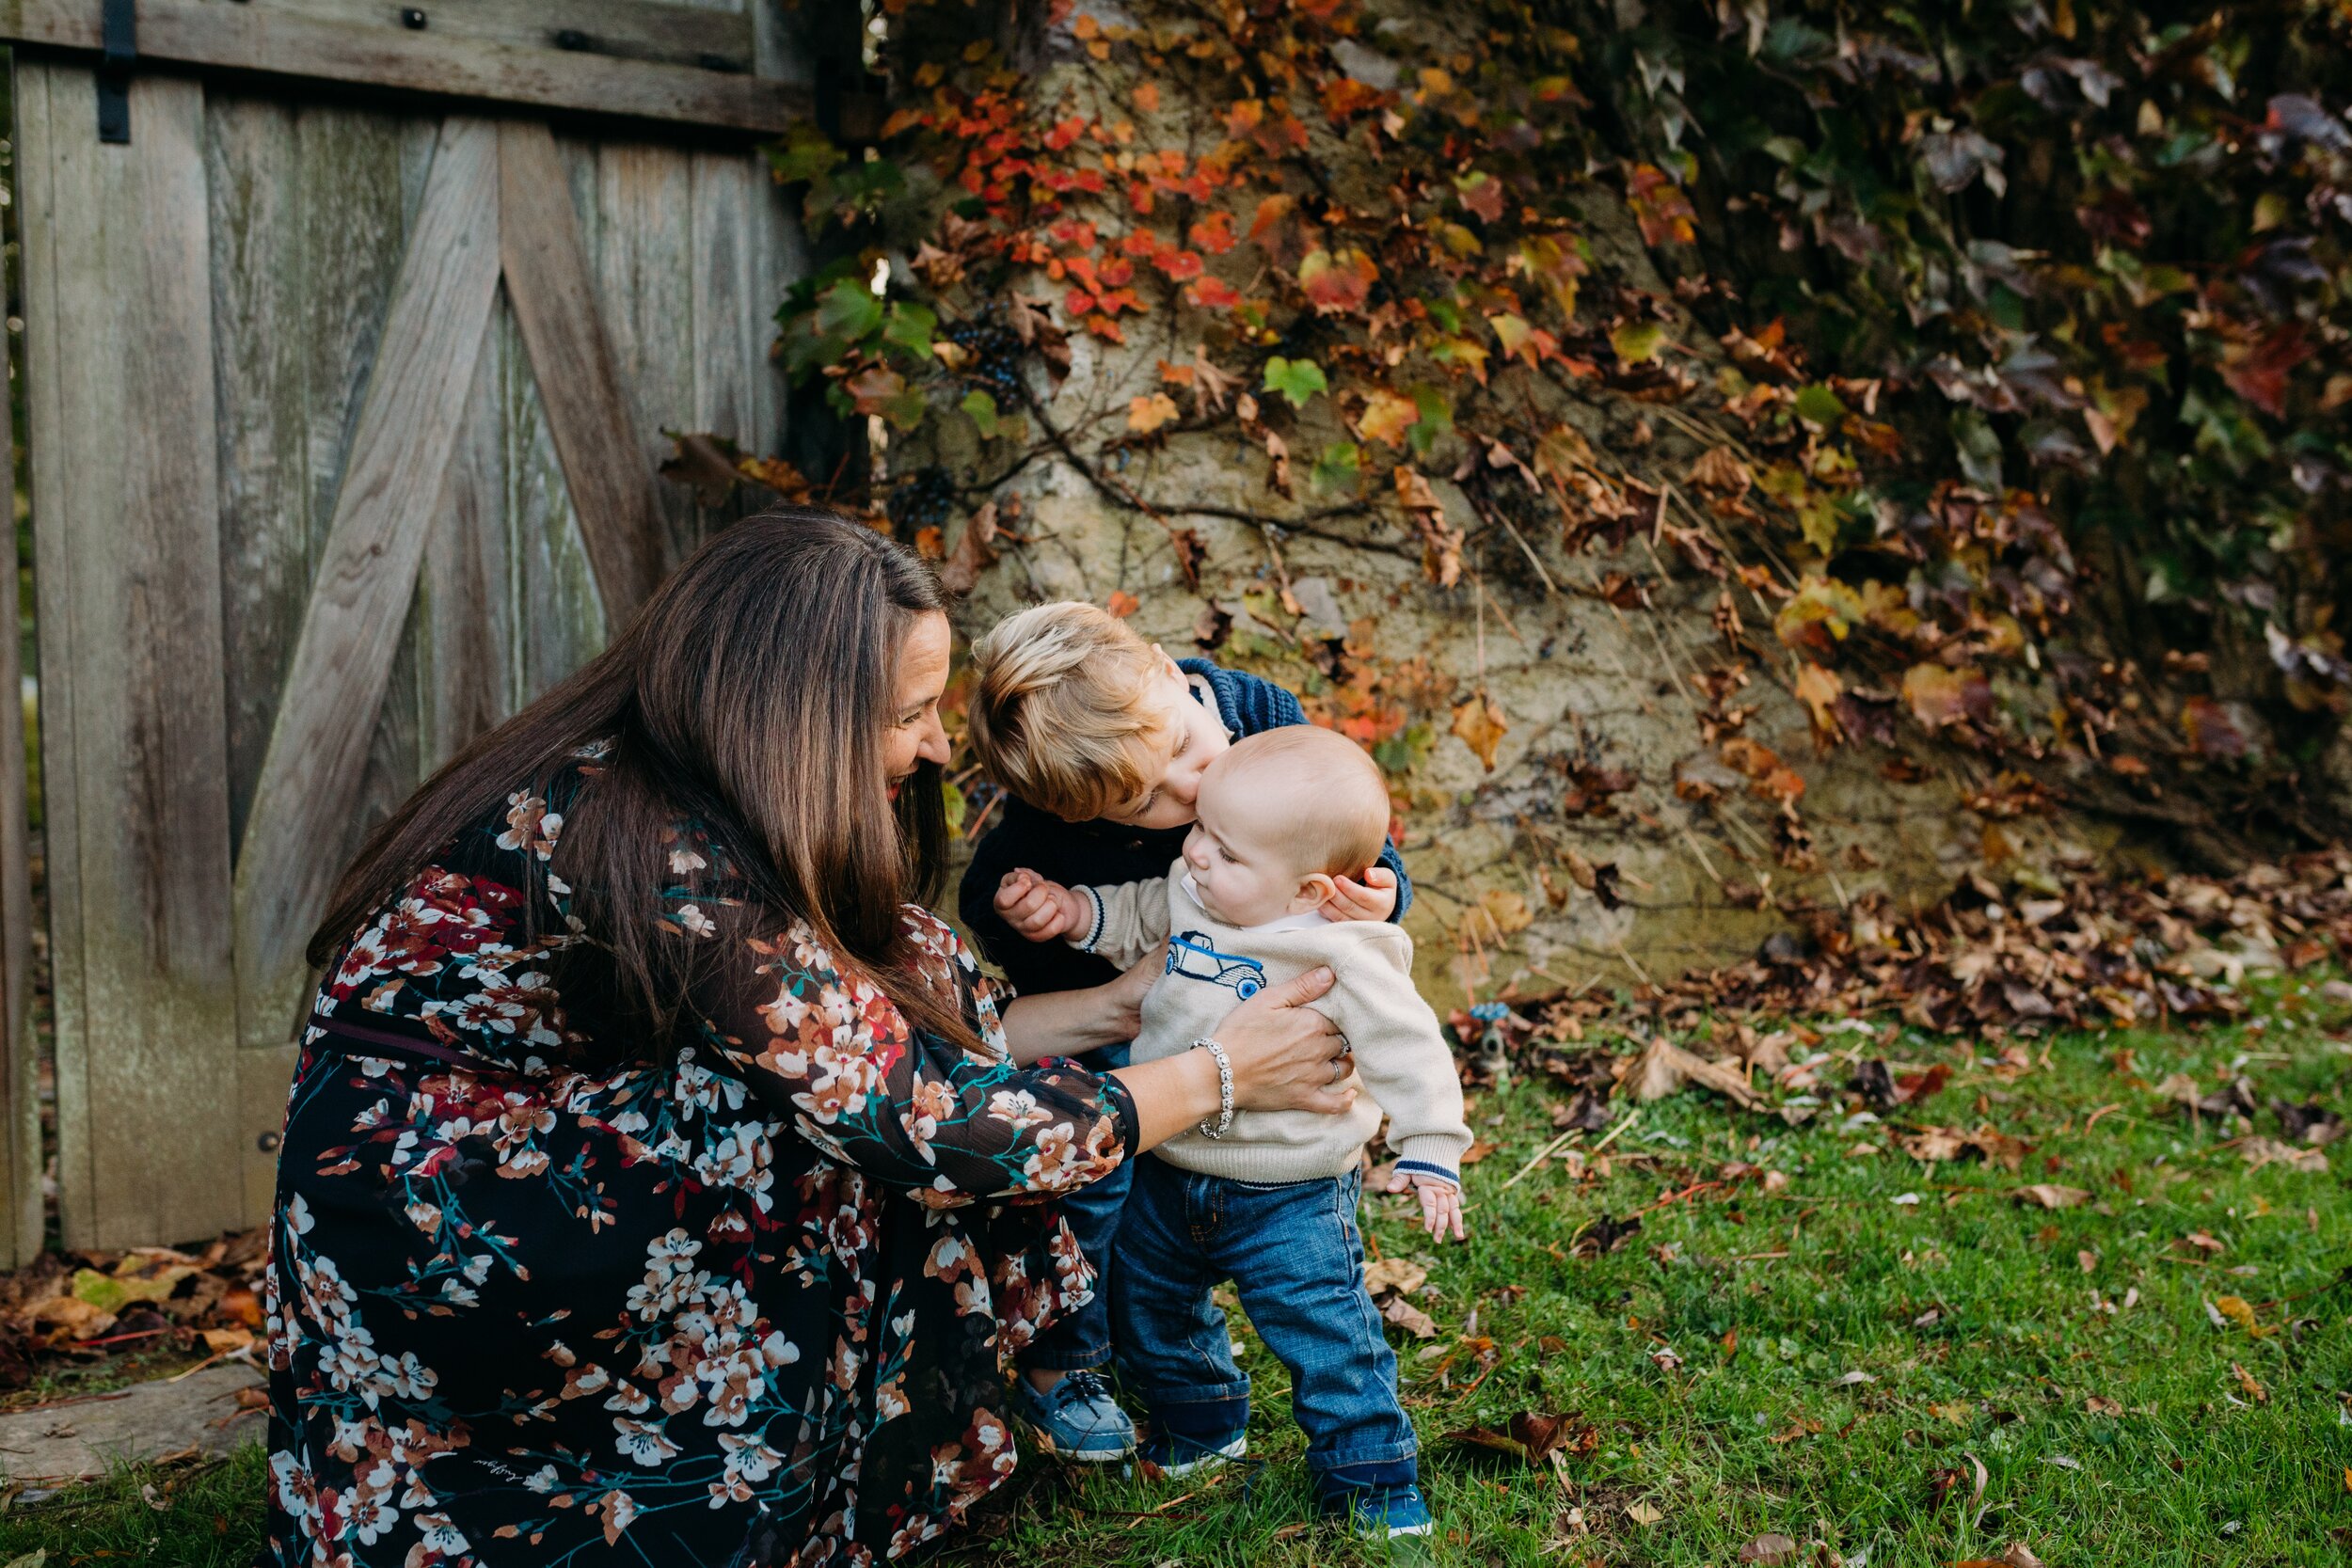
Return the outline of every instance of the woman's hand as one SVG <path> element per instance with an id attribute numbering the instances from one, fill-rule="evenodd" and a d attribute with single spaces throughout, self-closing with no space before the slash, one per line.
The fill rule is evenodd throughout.
<path id="1" fill-rule="evenodd" d="M 1146 996 L 1165 971 L 1167 945 L 1165 939 L 1138 962 L 1121 973 L 1120 976 L 1102 989 L 1112 1021 L 1109 1025 L 1119 1039 L 1131 1040 L 1141 1032 L 1140 1010 Z"/>
<path id="2" fill-rule="evenodd" d="M 1235 1108 L 1253 1110 L 1304 1110 L 1336 1115 L 1349 1110 L 1357 1098 L 1345 1039 L 1336 1025 L 1308 1004 L 1328 992 L 1334 981 L 1333 971 L 1324 966 L 1262 991 L 1226 1015 L 1214 1036 L 1226 1051 L 1232 1066 Z"/>
<path id="3" fill-rule="evenodd" d="M 1367 870 L 1361 882 L 1346 877 L 1334 877 L 1332 894 L 1319 908 L 1325 917 L 1338 921 L 1357 920 L 1375 922 L 1389 921 L 1398 902 L 1398 883 L 1396 874 L 1385 866 L 1375 865 Z"/>

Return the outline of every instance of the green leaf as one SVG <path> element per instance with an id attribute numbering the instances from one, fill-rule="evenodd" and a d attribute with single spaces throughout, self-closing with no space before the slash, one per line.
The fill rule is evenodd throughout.
<path id="1" fill-rule="evenodd" d="M 943 776 L 941 783 L 946 828 L 951 835 L 960 835 L 966 818 L 966 800 L 963 793 L 953 780 Z"/>
<path id="2" fill-rule="evenodd" d="M 1618 325 L 1611 334 L 1611 343 L 1619 359 L 1627 365 L 1645 364 L 1656 356 L 1667 338 L 1664 325 L 1655 321 L 1629 322 Z"/>
<path id="3" fill-rule="evenodd" d="M 1295 408 L 1302 408 L 1316 394 L 1327 391 L 1328 385 L 1323 369 L 1311 359 L 1290 360 L 1278 356 L 1269 359 L 1263 372 L 1263 389 L 1282 395 Z"/>
<path id="4" fill-rule="evenodd" d="M 883 304 L 862 277 L 845 277 L 819 293 L 815 320 L 819 334 L 853 345 L 863 341 L 882 326 L 884 317 Z"/>
<path id="5" fill-rule="evenodd" d="M 1989 493 L 1998 493 L 2002 481 L 2002 447 L 1998 436 L 1981 411 L 1964 406 L 1954 410 L 1950 424 L 1963 475 L 1975 487 Z"/>
<path id="6" fill-rule="evenodd" d="M 901 301 L 891 303 L 882 332 L 884 341 L 910 354 L 920 361 L 929 361 L 932 354 L 932 336 L 937 324 L 936 312 L 920 303 Z"/>
<path id="7" fill-rule="evenodd" d="M 1433 386 L 1422 384 L 1410 388 L 1410 395 L 1420 414 L 1418 420 L 1408 431 L 1408 438 L 1417 455 L 1426 457 L 1437 440 L 1454 430 L 1454 407 L 1441 390 Z"/>
<path id="8" fill-rule="evenodd" d="M 1353 487 L 1361 471 L 1362 450 L 1354 442 L 1343 441 L 1327 446 L 1319 455 L 1311 471 L 1311 481 L 1318 492 Z"/>
<path id="9" fill-rule="evenodd" d="M 909 388 L 884 402 L 882 412 L 893 427 L 902 432 L 911 432 L 920 425 L 929 412 L 930 403 L 920 389 Z"/>
<path id="10" fill-rule="evenodd" d="M 993 439 L 998 433 L 999 415 L 997 405 L 992 394 L 983 389 L 975 388 L 967 393 L 959 405 L 962 411 L 972 418 L 983 438 Z"/>
<path id="11" fill-rule="evenodd" d="M 820 180 L 846 160 L 847 154 L 812 123 L 803 122 L 790 127 L 782 142 L 763 149 L 776 182 L 786 184 Z"/>
<path id="12" fill-rule="evenodd" d="M 1836 425 L 1848 412 L 1847 407 L 1829 387 L 1817 384 L 1801 388 L 1794 401 L 1794 410 L 1801 420 L 1818 429 L 1827 429 Z"/>

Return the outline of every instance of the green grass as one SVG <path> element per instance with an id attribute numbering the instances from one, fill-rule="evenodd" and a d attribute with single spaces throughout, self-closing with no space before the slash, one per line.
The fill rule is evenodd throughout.
<path id="1" fill-rule="evenodd" d="M 1933 1100 L 1889 1121 L 1994 1127 L 2034 1142 L 2022 1173 L 1974 1164 L 1925 1167 L 1895 1151 L 1888 1126 L 1846 1126 L 1843 1062 L 1823 1073 L 1823 1114 L 1796 1130 L 1695 1092 L 1651 1105 L 1581 1183 L 1549 1164 L 1505 1193 L 1502 1186 L 1549 1136 L 1555 1085 L 1531 1078 L 1474 1097 L 1473 1124 L 1500 1147 L 1471 1172 L 1473 1236 L 1468 1245 L 1431 1246 L 1407 1221 L 1405 1199 L 1373 1199 L 1367 1228 L 1383 1252 L 1427 1262 L 1437 1340 L 1399 1343 L 1406 1396 L 1422 1432 L 1438 1563 L 1732 1565 L 1742 1544 L 1772 1530 L 1887 1568 L 1992 1559 L 2018 1541 L 2053 1564 L 2280 1564 L 2344 1561 L 2352 1534 L 2352 1288 L 2328 1288 L 2352 1256 L 2351 1142 L 2330 1149 L 2334 1171 L 2251 1170 L 2224 1130 L 2192 1128 L 2149 1087 L 2177 1069 L 2207 1082 L 2234 1064 L 2268 1101 L 2318 1097 L 2341 1112 L 2352 1048 L 2331 1037 L 2344 1016 L 2299 980 L 2267 997 L 2259 1022 L 2191 1032 L 2066 1035 L 2032 1047 L 2032 1070 L 2010 1076 L 1982 1050 Z M 1134 1565 L 1346 1564 L 1382 1556 L 1305 1521 L 1308 1497 L 1282 1372 L 1235 1316 L 1258 1395 L 1251 1464 L 1182 1483 L 1067 1473 L 1035 1462 L 953 1555 L 954 1560 Z M 138 1561 L 236 1562 L 258 1543 L 261 1466 L 251 1454 L 187 1481 L 164 1514 L 140 1501 L 135 1476 L 0 1517 L 0 1563 L 38 1544 L 69 1563 L 151 1538 Z M 1576 1413 L 1597 1443 L 1555 1472 L 1444 1440 L 1449 1431 L 1503 1424 L 1517 1412 Z M 1571 1243 L 1598 1214 L 1643 1212 L 1643 1228 L 1611 1255 L 1577 1259 Z M 2009 1196 L 2029 1181 L 2088 1189 L 2090 1203 L 2052 1212 Z M 1899 1062 L 1960 1061 L 1961 1049 L 1902 1036 L 1886 1052 Z M 1752 1175 L 1662 1204 L 1739 1162 L 1788 1176 L 1776 1192 Z M 2251 1305 L 2260 1336 L 2205 1306 L 2233 1295 Z M 1936 1473 L 1959 1478 L 1939 1504 Z"/>
<path id="2" fill-rule="evenodd" d="M 265 1476 L 265 1459 L 258 1446 L 246 1448 L 230 1459 L 199 1466 L 131 1466 L 34 1505 L 16 1502 L 0 1515 L 0 1564 L 11 1564 L 33 1552 L 46 1551 L 45 1568 L 110 1563 L 136 1564 L 143 1568 L 247 1568 L 262 1539 L 260 1501 Z"/>
<path id="3" fill-rule="evenodd" d="M 2321 1097 L 2341 1111 L 2348 1050 L 2315 1027 L 2298 983 L 2258 1030 L 2060 1037 L 2015 1081 L 1963 1067 L 1937 1098 L 1895 1118 L 1996 1128 L 2035 1142 L 2020 1175 L 1976 1164 L 1926 1167 L 1894 1151 L 1883 1126 L 1844 1130 L 1842 1107 L 1796 1131 L 1694 1092 L 1646 1107 L 1608 1175 L 1572 1184 L 1556 1164 L 1500 1189 L 1551 1134 L 1542 1080 L 1478 1097 L 1472 1124 L 1502 1146 L 1471 1173 L 1474 1235 L 1466 1247 L 1427 1245 L 1397 1199 L 1375 1199 L 1369 1230 L 1383 1251 L 1428 1262 L 1440 1339 L 1400 1350 L 1405 1396 L 1421 1431 L 1438 1562 L 1732 1564 L 1740 1546 L 1769 1530 L 1899 1568 L 1994 1557 L 2019 1540 L 2051 1563 L 2249 1564 L 2343 1561 L 2352 1534 L 2352 1431 L 2339 1394 L 2352 1385 L 2352 1290 L 2325 1290 L 2352 1254 L 2343 1145 L 2330 1174 L 2254 1170 L 2211 1129 L 2198 1133 L 2147 1088 L 2174 1069 L 2210 1077 L 2242 1056 L 2264 1099 Z M 1328 1530 L 1297 1528 L 1308 1497 L 1280 1369 L 1245 1330 L 1246 1363 L 1260 1389 L 1251 1449 L 1265 1464 L 1204 1485 L 1048 1475 L 990 1524 L 999 1535 L 967 1559 L 1115 1564 L 1330 1563 L 1375 1560 Z M 1580 1412 L 1600 1442 L 1555 1475 L 1445 1441 L 1444 1433 L 1524 1412 Z M 1721 1174 L 1735 1159 L 1788 1174 L 1788 1186 L 1769 1196 L 1754 1178 L 1652 1210 L 1618 1252 L 1588 1260 L 1568 1257 L 1570 1238 L 1603 1212 L 1621 1217 Z M 2090 1189 L 2090 1205 L 2055 1212 L 2017 1205 L 2008 1192 L 2031 1181 Z M 2233 1295 L 2254 1305 L 2263 1337 L 2212 1323 L 2204 1301 Z M 1472 1311 L 1497 1356 L 1487 1374 L 1458 1338 Z M 1958 1053 L 1908 1037 L 1891 1053 L 1924 1064 Z M 1964 1478 L 1940 1508 L 1930 1478 L 1939 1470 Z M 2232 1364 L 2260 1382 L 2267 1400 L 2253 1403 Z M 2093 1395 L 2125 1407 L 2120 1418 L 2090 1414 Z M 2193 1231 L 2221 1243 L 2218 1254 L 2181 1243 Z M 1645 1528 L 1627 1513 L 1636 1504 L 1662 1516 Z M 2119 1073 L 2110 1053 L 2128 1046 L 2137 1066 Z"/>

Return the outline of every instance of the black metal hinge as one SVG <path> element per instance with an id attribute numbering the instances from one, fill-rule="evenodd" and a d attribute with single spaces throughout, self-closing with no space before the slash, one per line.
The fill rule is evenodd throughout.
<path id="1" fill-rule="evenodd" d="M 102 0 L 102 55 L 96 79 L 98 135 L 102 143 L 129 144 L 130 138 L 129 78 L 136 60 L 135 0 Z"/>

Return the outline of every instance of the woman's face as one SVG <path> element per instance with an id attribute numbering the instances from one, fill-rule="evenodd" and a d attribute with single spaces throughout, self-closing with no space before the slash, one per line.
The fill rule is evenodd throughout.
<path id="1" fill-rule="evenodd" d="M 895 706 L 885 718 L 884 751 L 885 775 L 894 797 L 898 785 L 924 761 L 945 765 L 950 758 L 950 747 L 940 718 L 939 704 L 948 679 L 951 658 L 950 623 L 944 614 L 934 611 L 922 614 L 912 621 L 898 653 Z"/>

